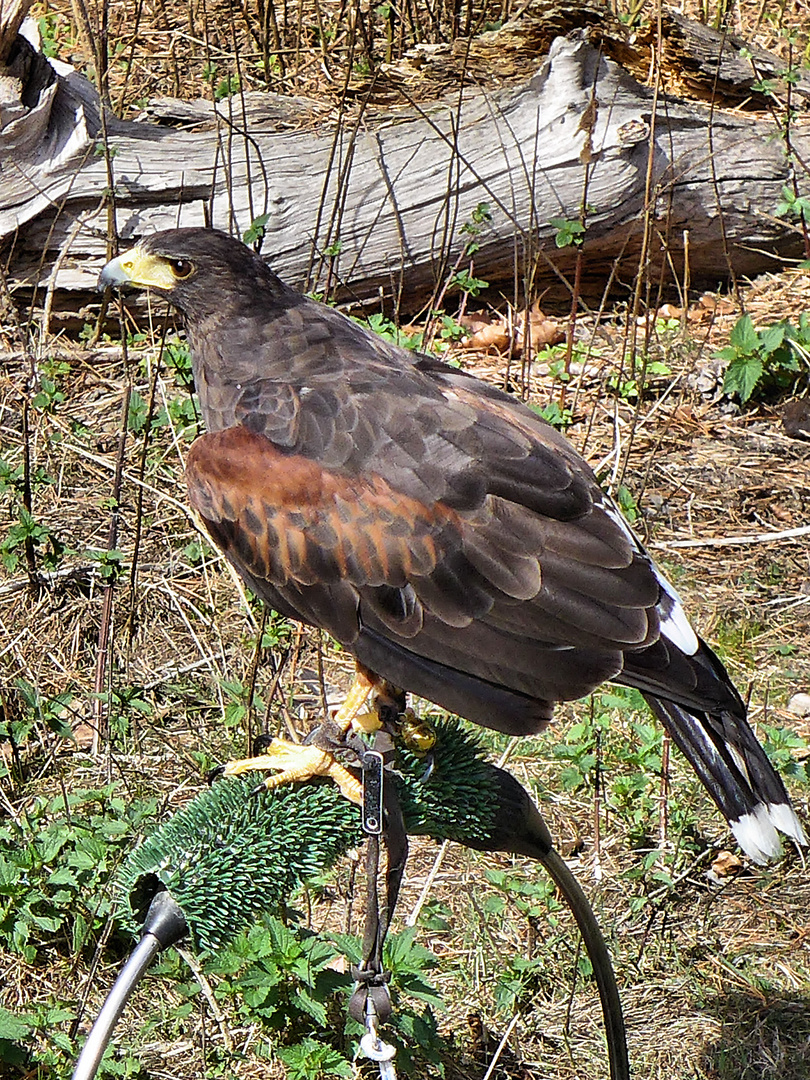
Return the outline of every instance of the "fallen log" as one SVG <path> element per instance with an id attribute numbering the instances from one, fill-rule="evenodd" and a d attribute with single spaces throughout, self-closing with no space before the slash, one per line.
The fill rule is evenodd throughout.
<path id="1" fill-rule="evenodd" d="M 474 275 L 507 292 L 567 291 L 575 249 L 556 247 L 554 220 L 584 221 L 582 294 L 598 296 L 609 277 L 618 289 L 630 286 L 642 255 L 648 277 L 683 281 L 686 248 L 693 283 L 717 282 L 770 269 L 803 255 L 801 232 L 774 214 L 791 165 L 772 118 L 655 93 L 607 55 L 605 25 L 592 44 L 593 30 L 574 29 L 554 39 L 532 76 L 509 88 L 477 87 L 403 110 L 333 112 L 330 106 L 252 92 L 216 103 L 157 102 L 141 121 L 123 121 L 103 112 L 92 84 L 66 65 L 46 58 L 19 36 L 6 57 L 5 71 L 23 74 L 0 82 L 0 235 L 8 287 L 24 301 L 48 293 L 48 308 L 73 310 L 92 293 L 99 268 L 108 255 L 111 218 L 122 242 L 163 227 L 209 223 L 240 233 L 261 217 L 265 251 L 278 273 L 293 284 L 329 290 L 340 299 L 391 301 L 406 291 L 410 310 L 433 294 L 457 259 L 465 266 L 466 227 L 484 202 L 492 216 L 477 236 Z M 808 128 L 793 126 L 793 150 L 810 157 Z M 703 74 L 709 69 L 705 50 L 723 44 L 700 30 Z M 633 68 L 627 40 L 614 50 Z M 725 100 L 733 80 L 728 63 L 723 70 Z M 394 68 L 391 80 L 408 81 Z"/>

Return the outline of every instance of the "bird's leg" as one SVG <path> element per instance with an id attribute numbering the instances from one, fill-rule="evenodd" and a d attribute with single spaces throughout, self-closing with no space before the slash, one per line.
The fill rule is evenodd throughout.
<path id="1" fill-rule="evenodd" d="M 318 776 L 326 776 L 333 780 L 347 799 L 359 805 L 362 800 L 361 783 L 328 751 L 311 744 L 296 744 L 280 738 L 274 738 L 263 755 L 229 762 L 222 769 L 220 775 L 233 776 L 253 771 L 280 770 L 266 778 L 259 788 L 272 789 L 285 784 L 308 779 Z"/>
<path id="2" fill-rule="evenodd" d="M 358 664 L 353 682 L 343 702 L 332 719 L 332 723 L 337 727 L 340 736 L 345 736 L 350 729 L 356 732 L 371 733 L 379 729 L 381 725 L 377 709 L 364 709 L 373 690 L 383 685 L 383 681 Z"/>
<path id="3" fill-rule="evenodd" d="M 327 776 L 335 782 L 348 800 L 358 804 L 362 803 L 362 785 L 336 758 L 330 746 L 326 748 L 316 743 L 298 744 L 274 737 L 264 754 L 227 763 L 217 774 L 227 776 L 240 775 L 252 771 L 276 771 L 259 786 L 270 789 L 289 783 L 309 779 L 316 776 Z M 368 733 L 376 730 L 381 726 L 377 710 L 365 710 L 369 696 L 383 681 L 358 664 L 354 681 L 343 702 L 328 725 L 336 737 L 328 740 L 328 744 L 334 743 L 336 750 L 350 730 Z"/>

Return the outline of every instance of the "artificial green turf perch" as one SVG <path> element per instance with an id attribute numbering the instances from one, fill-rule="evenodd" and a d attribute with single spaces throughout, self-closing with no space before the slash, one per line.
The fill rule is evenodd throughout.
<path id="1" fill-rule="evenodd" d="M 363 838 L 359 808 L 340 796 L 333 783 L 316 781 L 256 793 L 252 782 L 233 777 L 219 782 L 193 800 L 131 854 L 120 873 L 116 884 L 121 920 L 142 932 L 141 941 L 110 993 L 82 1052 L 72 1080 L 92 1080 L 115 1024 L 136 985 L 158 951 L 188 936 L 197 948 L 214 951 L 228 943 L 262 913 L 278 908 L 308 879 L 323 871 Z M 429 758 L 399 746 L 391 775 L 396 784 L 407 833 L 449 839 L 478 850 L 511 852 L 539 860 L 562 892 L 582 933 L 602 1001 L 612 1080 L 625 1080 L 629 1076 L 623 1016 L 607 948 L 588 902 L 564 861 L 553 849 L 549 832 L 528 794 L 511 775 L 487 762 L 477 740 L 451 719 L 436 727 L 436 743 Z"/>

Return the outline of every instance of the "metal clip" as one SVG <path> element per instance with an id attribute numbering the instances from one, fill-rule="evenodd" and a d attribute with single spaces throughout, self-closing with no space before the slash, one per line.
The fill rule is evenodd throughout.
<path id="1" fill-rule="evenodd" d="M 366 1034 L 360 1039 L 360 1049 L 367 1058 L 378 1063 L 379 1067 L 381 1080 L 396 1080 L 396 1074 L 393 1062 L 396 1050 L 393 1045 L 383 1042 L 380 1038 L 377 1031 L 377 1016 L 372 1005 L 367 1011 L 365 1020 Z"/>
<path id="2" fill-rule="evenodd" d="M 383 831 L 383 779 L 384 767 L 383 756 L 380 752 L 373 750 L 368 750 L 363 754 L 362 765 L 362 827 L 367 834 L 380 836 Z"/>

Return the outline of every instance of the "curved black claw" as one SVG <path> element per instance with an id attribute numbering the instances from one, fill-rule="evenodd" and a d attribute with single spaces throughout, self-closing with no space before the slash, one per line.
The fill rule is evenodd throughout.
<path id="1" fill-rule="evenodd" d="M 226 765 L 222 764 L 211 769 L 206 775 L 206 782 L 211 785 L 224 776 L 226 769 Z"/>
<path id="2" fill-rule="evenodd" d="M 253 740 L 252 747 L 252 756 L 255 757 L 261 756 L 264 751 L 269 747 L 273 740 L 273 736 L 268 733 L 262 733 Z"/>

